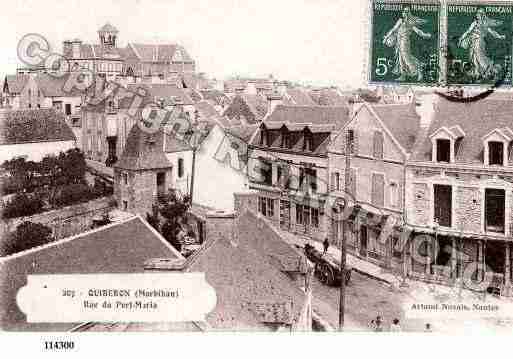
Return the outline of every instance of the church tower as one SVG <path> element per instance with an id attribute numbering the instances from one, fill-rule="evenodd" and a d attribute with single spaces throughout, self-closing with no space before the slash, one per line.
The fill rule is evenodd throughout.
<path id="1" fill-rule="evenodd" d="M 100 43 L 103 47 L 110 48 L 114 48 L 116 47 L 116 43 L 117 35 L 119 31 L 113 26 L 109 23 L 107 23 L 99 29 L 98 32 Z"/>

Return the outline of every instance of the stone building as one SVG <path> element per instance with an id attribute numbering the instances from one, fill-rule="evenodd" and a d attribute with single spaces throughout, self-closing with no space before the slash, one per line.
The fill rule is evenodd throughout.
<path id="1" fill-rule="evenodd" d="M 250 188 L 258 191 L 258 211 L 268 218 L 282 229 L 308 236 L 324 237 L 329 230 L 324 210 L 328 194 L 328 144 L 336 132 L 349 120 L 347 107 L 295 106 L 278 105 L 261 124 L 250 142 L 250 169 L 249 174 Z"/>
<path id="2" fill-rule="evenodd" d="M 473 269 L 484 269 L 485 274 L 472 274 L 490 280 L 489 287 L 508 292 L 511 282 L 511 249 L 513 217 L 513 156 L 511 150 L 513 135 L 512 115 L 513 105 L 511 101 L 487 99 L 463 104 L 440 99 L 436 106 L 431 123 L 422 140 L 418 142 L 408 162 L 406 177 L 408 189 L 406 193 L 406 223 L 414 233 L 421 233 L 429 236 L 431 243 L 421 250 L 430 258 L 428 265 L 412 261 L 410 276 L 444 281 L 458 279 Z M 449 270 L 441 271 L 444 267 Z"/>
<path id="3" fill-rule="evenodd" d="M 405 167 L 420 129 L 420 118 L 413 105 L 380 105 L 364 103 L 343 129 L 339 131 L 329 147 L 328 157 L 330 182 L 330 193 L 334 198 L 343 199 L 361 209 L 348 223 L 346 235 L 348 248 L 359 257 L 386 267 L 392 267 L 401 271 L 405 253 L 393 250 L 394 240 L 393 235 L 385 241 L 380 238 L 385 219 L 398 224 L 402 222 L 404 209 Z M 333 242 L 339 244 L 342 236 L 341 222 L 334 216 L 331 224 L 333 229 L 332 236 Z M 351 140 L 349 183 L 345 185 L 346 158 L 347 160 L 346 143 Z"/>

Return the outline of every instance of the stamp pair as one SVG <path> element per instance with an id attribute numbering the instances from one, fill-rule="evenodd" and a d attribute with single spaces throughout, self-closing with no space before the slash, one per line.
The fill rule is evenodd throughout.
<path id="1" fill-rule="evenodd" d="M 369 79 L 371 83 L 384 83 L 438 86 L 439 85 L 511 85 L 512 60 L 512 43 L 513 3 L 481 2 L 477 3 L 449 2 L 444 4 L 419 0 L 403 1 L 371 0 L 371 19 L 372 23 L 370 48 Z"/>

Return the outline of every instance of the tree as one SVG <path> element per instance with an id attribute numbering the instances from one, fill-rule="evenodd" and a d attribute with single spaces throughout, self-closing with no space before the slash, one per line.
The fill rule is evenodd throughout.
<path id="1" fill-rule="evenodd" d="M 6 219 L 32 215 L 40 212 L 43 208 L 43 203 L 40 197 L 26 194 L 27 193 L 17 193 L 11 200 L 6 203 L 2 213 L 2 217 Z"/>
<path id="2" fill-rule="evenodd" d="M 0 248 L 0 255 L 4 256 L 12 254 L 49 243 L 53 240 L 51 236 L 52 232 L 50 228 L 42 224 L 26 221 L 17 226 L 16 230 L 5 236 L 2 240 Z"/>
<path id="3" fill-rule="evenodd" d="M 186 222 L 187 211 L 190 209 L 191 203 L 189 195 L 181 195 L 171 189 L 168 194 L 159 199 L 157 204 L 158 212 L 163 218 L 163 223 L 161 228 L 161 232 L 164 238 L 174 247 L 179 251 L 181 250 L 181 243 L 179 239 L 179 234 L 183 229 L 182 225 Z"/>
<path id="4" fill-rule="evenodd" d="M 58 161 L 58 165 L 60 169 L 61 175 L 64 179 L 66 184 L 77 183 L 83 183 L 85 176 L 87 166 L 85 160 L 84 154 L 78 148 L 73 148 L 59 154 Z"/>

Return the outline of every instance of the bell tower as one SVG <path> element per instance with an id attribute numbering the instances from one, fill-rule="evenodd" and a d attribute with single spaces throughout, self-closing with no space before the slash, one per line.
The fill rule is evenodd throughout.
<path id="1" fill-rule="evenodd" d="M 111 48 L 115 48 L 116 46 L 117 35 L 119 31 L 113 26 L 109 23 L 107 23 L 99 29 L 98 32 L 100 44 L 104 47 Z"/>

